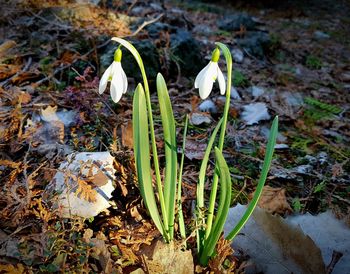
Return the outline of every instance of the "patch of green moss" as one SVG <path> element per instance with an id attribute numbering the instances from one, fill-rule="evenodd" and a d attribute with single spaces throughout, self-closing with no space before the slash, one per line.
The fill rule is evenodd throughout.
<path id="1" fill-rule="evenodd" d="M 235 87 L 245 87 L 249 85 L 249 81 L 246 77 L 242 72 L 238 70 L 234 70 L 233 73 L 232 78 L 232 82 Z"/>
<path id="2" fill-rule="evenodd" d="M 309 68 L 315 70 L 321 69 L 323 66 L 323 64 L 321 60 L 317 57 L 313 55 L 310 55 L 306 57 L 305 65 Z"/>

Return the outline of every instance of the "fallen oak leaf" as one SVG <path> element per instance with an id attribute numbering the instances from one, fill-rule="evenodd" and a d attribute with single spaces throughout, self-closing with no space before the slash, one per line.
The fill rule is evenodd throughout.
<path id="1" fill-rule="evenodd" d="M 195 159 L 198 160 L 202 160 L 204 156 L 207 145 L 206 143 L 201 143 L 190 139 L 186 141 L 185 154 L 186 157 L 191 160 Z"/>
<path id="2" fill-rule="evenodd" d="M 304 234 L 300 227 L 291 224 L 279 216 L 275 216 L 256 206 L 251 218 L 247 222 L 239 234 L 235 238 L 232 244 L 235 250 L 242 250 L 251 257 L 250 266 L 257 272 L 262 272 L 266 274 L 273 274 L 277 273 L 282 274 L 298 273 L 319 274 L 325 273 L 325 265 L 322 258 L 321 250 L 309 236 Z M 235 207 L 230 209 L 227 220 L 224 228 L 226 234 L 235 226 L 246 210 L 247 207 L 239 204 Z"/>
<path id="3" fill-rule="evenodd" d="M 287 201 L 285 193 L 286 192 L 284 188 L 275 188 L 265 185 L 263 189 L 261 196 L 258 202 L 259 207 L 264 209 L 268 212 L 274 214 L 274 213 L 281 214 L 292 213 L 293 211 L 291 207 Z M 250 200 L 253 197 L 254 193 L 253 193 L 249 195 Z"/>

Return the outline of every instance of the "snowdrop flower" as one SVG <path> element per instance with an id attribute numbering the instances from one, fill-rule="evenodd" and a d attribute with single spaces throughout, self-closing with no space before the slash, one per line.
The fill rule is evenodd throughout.
<path id="1" fill-rule="evenodd" d="M 220 51 L 217 47 L 213 52 L 211 60 L 208 65 L 201 70 L 197 76 L 195 80 L 195 88 L 199 88 L 199 92 L 201 99 L 206 99 L 209 95 L 211 92 L 213 85 L 217 78 L 219 85 L 221 95 L 225 94 L 226 85 L 224 77 L 218 65 L 218 61 L 220 56 Z"/>
<path id="2" fill-rule="evenodd" d="M 107 86 L 107 82 L 111 80 L 110 90 L 111 96 L 113 101 L 116 103 L 121 99 L 122 95 L 122 94 L 126 93 L 128 84 L 126 75 L 121 65 L 122 53 L 121 49 L 118 48 L 115 52 L 114 56 L 114 60 L 113 62 L 107 69 L 104 73 L 100 81 L 99 88 L 99 94 L 102 94 L 105 90 Z"/>

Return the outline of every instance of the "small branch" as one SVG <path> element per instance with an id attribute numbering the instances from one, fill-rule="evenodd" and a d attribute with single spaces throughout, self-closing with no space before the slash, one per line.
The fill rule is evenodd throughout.
<path id="1" fill-rule="evenodd" d="M 155 18 L 152 19 L 148 21 L 143 22 L 138 28 L 136 31 L 129 35 L 123 36 L 121 36 L 121 38 L 130 37 L 136 36 L 140 31 L 148 25 L 153 23 L 159 20 L 164 14 L 163 13 L 161 14 Z"/>
<path id="2" fill-rule="evenodd" d="M 333 251 L 332 256 L 331 262 L 329 264 L 326 268 L 326 272 L 327 274 L 331 274 L 335 266 L 342 257 L 343 255 L 343 253 L 335 251 Z"/>
<path id="3" fill-rule="evenodd" d="M 91 53 L 95 51 L 95 48 L 93 48 L 83 55 L 82 55 L 78 57 L 70 64 L 63 66 L 62 66 L 57 69 L 50 75 L 36 82 L 35 84 L 39 85 L 46 81 L 50 80 L 52 78 L 58 73 L 70 67 L 73 63 L 77 61 L 85 58 L 91 54 Z M 112 40 L 108 40 L 106 41 L 100 45 L 96 47 L 98 49 L 104 47 L 110 43 L 111 41 Z"/>
<path id="4" fill-rule="evenodd" d="M 14 78 L 21 74 L 21 73 L 26 72 L 29 68 L 32 62 L 32 58 L 30 57 L 29 57 L 25 65 L 21 71 L 19 71 L 15 74 L 9 78 L 4 81 L 0 83 L 0 86 L 4 87 L 5 86 Z"/>
<path id="5" fill-rule="evenodd" d="M 338 199 L 339 200 L 348 204 L 349 205 L 350 205 L 350 201 L 347 199 L 341 197 L 335 194 L 330 195 L 334 198 Z"/>
<path id="6" fill-rule="evenodd" d="M 23 161 L 24 166 L 23 170 L 23 174 L 24 176 L 26 189 L 27 193 L 26 196 L 27 206 L 31 205 L 30 204 L 31 196 L 30 183 L 30 179 L 28 178 L 27 169 L 27 163 L 28 165 L 27 159 L 31 148 L 31 144 L 30 143 L 27 152 L 25 154 Z"/>
<path id="7" fill-rule="evenodd" d="M 73 27 L 71 26 L 60 24 L 46 19 L 40 16 L 41 12 L 38 14 L 36 14 L 31 11 L 29 11 L 34 17 L 39 19 L 51 25 L 56 26 L 63 29 L 67 30 L 68 29 L 72 29 Z"/>

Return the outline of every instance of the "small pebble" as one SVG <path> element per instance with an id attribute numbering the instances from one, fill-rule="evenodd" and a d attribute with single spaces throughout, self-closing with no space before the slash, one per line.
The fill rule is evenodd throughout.
<path id="1" fill-rule="evenodd" d="M 199 105 L 198 109 L 202 112 L 217 113 L 217 108 L 214 102 L 209 99 L 208 99 L 204 101 Z"/>

